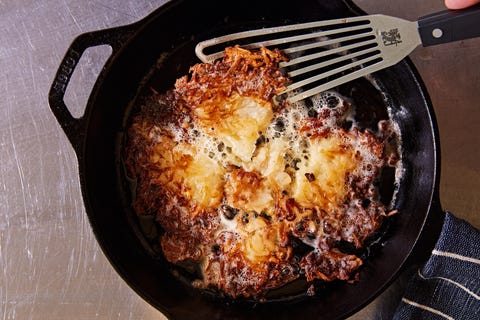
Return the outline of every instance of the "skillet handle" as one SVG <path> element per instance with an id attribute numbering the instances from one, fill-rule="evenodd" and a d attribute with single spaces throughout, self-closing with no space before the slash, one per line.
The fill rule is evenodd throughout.
<path id="1" fill-rule="evenodd" d="M 85 134 L 85 125 L 84 116 L 77 118 L 73 117 L 66 105 L 64 99 L 65 93 L 72 75 L 83 54 L 88 48 L 100 45 L 109 45 L 112 49 L 112 53 L 106 63 L 110 60 L 132 34 L 134 29 L 131 25 L 101 30 L 82 34 L 76 37 L 71 44 L 60 64 L 53 81 L 49 93 L 49 104 L 52 111 L 76 152 L 80 149 L 83 143 L 83 138 Z"/>

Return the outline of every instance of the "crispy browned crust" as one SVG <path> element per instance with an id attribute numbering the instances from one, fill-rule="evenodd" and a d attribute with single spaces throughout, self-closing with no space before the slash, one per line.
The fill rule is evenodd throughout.
<path id="1" fill-rule="evenodd" d="M 272 51 L 262 47 L 258 52 L 253 52 L 237 47 L 227 47 L 224 59 L 213 64 L 196 64 L 190 68 L 190 77 L 186 76 L 182 77 L 176 81 L 175 87 L 177 95 L 185 100 L 187 104 L 193 108 L 201 105 L 206 102 L 221 101 L 230 96 L 234 91 L 243 96 L 252 96 L 260 98 L 266 101 L 270 101 L 273 96 L 281 92 L 285 87 L 287 79 L 278 69 L 278 65 L 280 61 L 287 60 L 278 49 Z"/>
<path id="2" fill-rule="evenodd" d="M 208 128 L 226 117 L 229 111 L 219 107 L 226 101 L 230 103 L 239 97 L 249 97 L 269 104 L 274 96 L 283 91 L 288 80 L 278 69 L 278 62 L 286 60 L 279 50 L 271 51 L 264 48 L 254 52 L 235 47 L 227 48 L 224 59 L 213 64 L 198 64 L 192 67 L 189 75 L 178 79 L 173 90 L 157 96 L 134 117 L 128 132 L 128 143 L 125 149 L 125 160 L 129 176 L 137 181 L 136 195 L 133 205 L 137 215 L 155 215 L 164 232 L 160 240 L 164 255 L 171 263 L 196 262 L 203 273 L 203 277 L 195 281 L 194 286 L 215 288 L 235 297 L 248 297 L 263 298 L 270 289 L 277 288 L 301 276 L 310 282 L 317 280 L 331 281 L 336 279 L 354 281 L 362 260 L 354 255 L 341 252 L 338 248 L 338 242 L 345 241 L 358 248 L 362 247 L 366 239 L 379 228 L 387 214 L 385 206 L 379 202 L 373 183 L 385 162 L 384 140 L 368 131 L 342 129 L 341 125 L 349 106 L 324 111 L 298 124 L 298 135 L 310 141 L 326 139 L 343 142 L 334 149 L 335 153 L 353 162 L 346 165 L 342 195 L 318 195 L 318 203 L 307 203 L 294 197 L 293 192 L 287 188 L 274 189 L 270 178 L 237 163 L 224 163 L 205 179 L 215 181 L 220 191 L 201 201 L 192 197 L 193 191 L 183 175 L 191 172 L 191 166 L 200 155 L 192 154 L 189 147 L 195 140 L 196 129 Z M 285 185 L 290 186 L 298 179 L 303 179 L 314 188 L 321 178 L 308 171 L 303 176 L 296 176 L 296 159 L 290 160 L 285 153 Z M 376 161 L 367 175 L 360 175 L 355 160 L 361 157 L 354 145 L 367 150 Z M 266 203 L 272 203 L 267 207 L 251 208 L 257 194 L 267 194 Z M 260 132 L 254 157 L 266 142 Z M 331 118 L 338 122 L 338 127 L 324 126 Z M 218 146 L 219 152 L 226 148 L 222 141 Z M 204 127 L 194 125 L 199 120 L 204 121 Z M 194 111 L 202 109 L 202 120 Z M 237 230 L 225 226 L 232 223 Z"/>

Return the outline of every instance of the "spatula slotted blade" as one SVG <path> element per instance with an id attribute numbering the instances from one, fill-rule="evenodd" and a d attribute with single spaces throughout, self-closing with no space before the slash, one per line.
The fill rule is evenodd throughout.
<path id="1" fill-rule="evenodd" d="M 293 80 L 284 93 L 291 92 L 287 99 L 291 102 L 296 102 L 355 79 L 395 64 L 404 58 L 415 48 L 421 44 L 417 23 L 393 17 L 382 15 L 364 16 L 315 22 L 247 31 L 228 35 L 200 42 L 196 48 L 196 53 L 201 62 L 210 63 L 222 57 L 224 47 L 237 44 L 244 48 L 253 49 L 261 47 L 278 48 L 289 58 L 289 62 L 282 62 L 279 67 Z"/>

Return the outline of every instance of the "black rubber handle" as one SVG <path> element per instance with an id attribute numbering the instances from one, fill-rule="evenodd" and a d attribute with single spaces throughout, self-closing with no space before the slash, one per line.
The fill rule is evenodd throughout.
<path id="1" fill-rule="evenodd" d="M 74 39 L 61 62 L 51 86 L 49 93 L 49 105 L 56 118 L 76 151 L 80 150 L 85 132 L 83 117 L 77 118 L 73 117 L 64 102 L 64 98 L 67 87 L 71 77 L 82 55 L 88 48 L 100 45 L 109 45 L 112 49 L 110 60 L 133 32 L 133 25 L 119 27 L 81 34 Z"/>
<path id="2" fill-rule="evenodd" d="M 480 4 L 478 4 L 468 8 L 459 10 L 447 10 L 422 17 L 418 19 L 418 28 L 423 46 L 428 46 L 472 38 L 480 36 Z"/>

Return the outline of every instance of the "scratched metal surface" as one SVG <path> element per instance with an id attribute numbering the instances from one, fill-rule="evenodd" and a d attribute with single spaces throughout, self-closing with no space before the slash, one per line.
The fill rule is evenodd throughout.
<path id="1" fill-rule="evenodd" d="M 0 2 L 0 319 L 164 319 L 163 315 L 140 298 L 117 275 L 99 248 L 89 226 L 82 201 L 75 154 L 48 107 L 47 94 L 56 69 L 73 38 L 81 33 L 130 23 L 140 19 L 168 0 L 86 0 L 5 0 Z M 471 40 L 439 47 L 420 48 L 411 56 L 426 83 L 437 113 L 442 145 L 442 162 L 441 199 L 444 207 L 480 228 L 480 165 L 478 161 L 480 154 L 477 129 L 480 125 L 480 71 L 480 40 Z M 108 54 L 108 48 L 100 47 L 86 52 L 75 72 L 65 100 L 74 115 L 81 115 L 95 78 Z M 370 13 L 386 13 L 410 19 L 444 8 L 441 0 L 414 1 L 394 1 L 357 0 L 357 4 Z M 399 281 L 371 304 L 351 319 L 388 319 L 403 284 Z"/>

